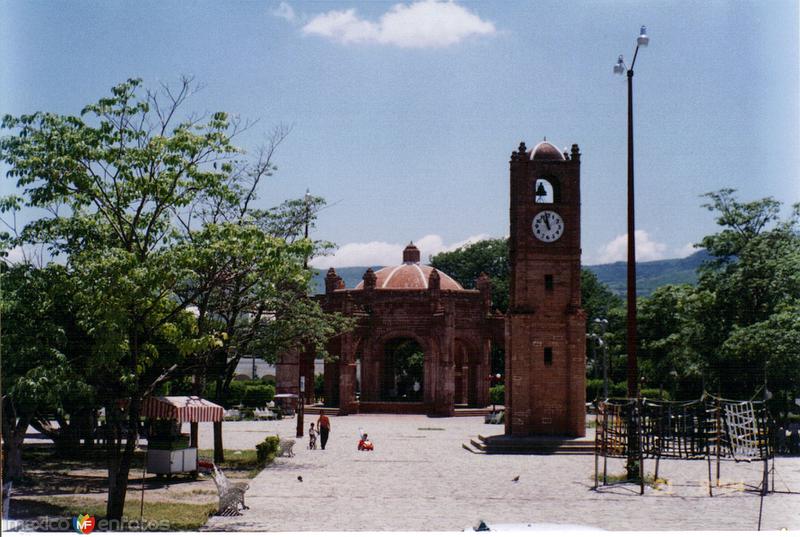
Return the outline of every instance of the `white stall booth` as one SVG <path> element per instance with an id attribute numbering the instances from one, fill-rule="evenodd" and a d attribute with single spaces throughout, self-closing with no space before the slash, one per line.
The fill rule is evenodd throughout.
<path id="1" fill-rule="evenodd" d="M 185 422 L 196 423 L 204 421 L 223 421 L 224 408 L 197 396 L 156 396 L 145 399 L 141 416 L 151 419 L 150 432 L 148 439 L 148 447 L 146 468 L 148 473 L 169 476 L 176 473 L 197 472 L 198 466 L 197 446 L 191 444 L 189 435 L 181 434 L 181 424 Z"/>

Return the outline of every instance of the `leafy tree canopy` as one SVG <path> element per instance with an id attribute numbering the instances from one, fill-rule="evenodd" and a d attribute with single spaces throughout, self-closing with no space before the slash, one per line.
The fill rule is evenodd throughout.
<path id="1" fill-rule="evenodd" d="M 278 128 L 266 146 L 249 156 L 233 144 L 233 139 L 248 126 L 222 112 L 182 116 L 182 106 L 196 88 L 185 78 L 176 90 L 164 85 L 159 91 L 144 90 L 136 78 L 113 87 L 110 95 L 84 108 L 78 117 L 41 112 L 3 119 L 2 127 L 8 134 L 0 140 L 0 156 L 20 193 L 0 200 L 0 210 L 44 215 L 1 237 L 0 250 L 42 244 L 65 265 L 42 274 L 54 285 L 58 276 L 68 279 L 76 325 L 86 334 L 86 374 L 109 418 L 109 482 L 108 517 L 118 520 L 122 512 L 142 399 L 168 379 L 187 372 L 204 373 L 211 354 L 222 361 L 222 379 L 243 350 L 280 324 L 271 322 L 284 312 L 306 314 L 313 305 L 293 306 L 305 297 L 309 276 L 303 262 L 319 245 L 298 236 L 296 210 L 256 211 L 250 206 L 260 181 L 273 173 L 272 154 L 289 129 Z M 50 365 L 71 359 L 57 343 L 62 327 L 53 327 L 52 334 L 31 351 L 22 334 L 14 346 Z M 320 311 L 314 311 L 318 340 L 336 331 Z M 305 218 L 321 199 L 304 200 Z M 287 336 L 280 343 L 298 345 Z M 8 308 L 22 308 L 18 300 Z"/>
<path id="2" fill-rule="evenodd" d="M 675 381 L 693 387 L 694 397 L 703 385 L 708 391 L 729 397 L 746 399 L 764 395 L 764 383 L 774 396 L 773 409 L 780 413 L 788 412 L 800 388 L 797 381 L 800 362 L 796 344 L 798 337 L 797 312 L 800 307 L 800 205 L 795 205 L 788 218 L 780 219 L 781 203 L 769 198 L 744 203 L 737 200 L 732 189 L 706 194 L 709 201 L 704 206 L 715 213 L 722 230 L 704 238 L 699 245 L 707 249 L 712 258 L 701 270 L 697 286 L 664 287 L 647 299 L 640 300 L 639 335 L 644 356 L 653 374 L 663 378 L 666 372 L 677 372 Z"/>

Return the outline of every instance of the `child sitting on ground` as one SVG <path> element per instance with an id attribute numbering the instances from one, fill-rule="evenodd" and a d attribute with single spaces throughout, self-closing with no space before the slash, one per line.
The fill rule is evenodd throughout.
<path id="1" fill-rule="evenodd" d="M 314 424 L 312 421 L 308 432 L 309 436 L 309 440 L 308 449 L 316 449 L 317 436 L 317 432 Z"/>
<path id="2" fill-rule="evenodd" d="M 363 451 L 373 451 L 374 447 L 372 441 L 368 440 L 368 436 L 367 433 L 363 433 L 362 437 L 358 444 L 358 450 Z"/>

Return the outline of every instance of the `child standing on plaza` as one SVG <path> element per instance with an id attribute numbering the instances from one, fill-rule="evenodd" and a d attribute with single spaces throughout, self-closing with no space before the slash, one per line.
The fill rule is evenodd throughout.
<path id="1" fill-rule="evenodd" d="M 315 428 L 315 424 L 311 421 L 308 433 L 309 437 L 309 442 L 308 449 L 316 449 L 317 436 L 317 432 Z"/>

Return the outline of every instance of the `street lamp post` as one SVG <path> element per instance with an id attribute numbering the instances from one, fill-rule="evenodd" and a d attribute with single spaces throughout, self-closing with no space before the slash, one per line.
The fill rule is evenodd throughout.
<path id="1" fill-rule="evenodd" d="M 298 393 L 297 424 L 296 429 L 296 437 L 300 438 L 304 436 L 304 419 L 305 393 L 305 378 L 302 374 L 302 355 L 298 359 L 299 388 Z M 304 239 L 308 240 L 309 232 L 310 208 L 311 195 L 309 189 L 307 189 L 304 198 L 305 211 L 304 218 Z M 303 268 L 305 271 L 308 267 L 308 255 L 304 256 Z"/>
<path id="2" fill-rule="evenodd" d="M 635 248 L 634 161 L 633 128 L 633 86 L 634 66 L 640 47 L 646 47 L 649 43 L 649 38 L 646 33 L 646 27 L 642 25 L 630 67 L 626 66 L 622 54 L 613 68 L 615 74 L 627 73 L 628 99 L 628 119 L 627 214 L 627 337 L 627 389 L 629 398 L 638 398 L 638 366 L 636 348 L 636 266 Z M 627 464 L 627 477 L 632 478 L 638 474 L 641 480 L 641 469 L 637 453 L 639 449 L 636 427 L 629 427 L 630 434 L 629 441 L 629 452 Z"/>
<path id="3" fill-rule="evenodd" d="M 614 74 L 627 74 L 628 97 L 628 152 L 627 175 L 627 297 L 627 383 L 628 397 L 635 399 L 638 395 L 638 369 L 636 341 L 636 282 L 635 231 L 634 164 L 633 119 L 633 86 L 634 66 L 640 47 L 646 47 L 649 43 L 649 38 L 646 34 L 646 27 L 642 26 L 637 40 L 637 44 L 630 67 L 626 66 L 622 54 L 614 66 Z"/>
<path id="4" fill-rule="evenodd" d="M 604 318 L 595 318 L 593 322 L 598 328 L 599 334 L 595 334 L 596 338 L 596 344 L 602 349 L 603 371 L 603 394 L 604 400 L 608 400 L 608 372 L 607 349 L 607 342 L 603 339 L 608 325 L 608 320 Z M 596 354 L 594 360 L 596 361 Z"/>
<path id="5" fill-rule="evenodd" d="M 309 233 L 310 208 L 311 196 L 309 189 L 307 189 L 304 198 L 305 211 L 304 226 L 304 239 L 308 239 Z M 303 268 L 306 269 L 308 268 L 308 256 L 304 256 L 304 261 Z"/>

